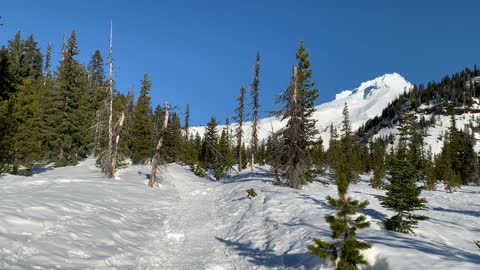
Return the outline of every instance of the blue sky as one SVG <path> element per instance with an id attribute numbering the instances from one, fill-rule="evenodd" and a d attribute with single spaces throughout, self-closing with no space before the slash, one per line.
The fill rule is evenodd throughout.
<path id="1" fill-rule="evenodd" d="M 100 49 L 106 59 L 108 47 L 109 21 L 113 19 L 114 33 L 114 58 L 116 87 L 125 93 L 133 85 L 138 93 L 143 73 L 149 73 L 153 84 L 151 93 L 153 106 L 168 100 L 183 112 L 186 103 L 190 103 L 192 124 L 205 124 L 213 114 L 221 121 L 232 116 L 240 86 L 251 84 L 256 51 L 261 52 L 261 116 L 276 108 L 273 97 L 287 86 L 299 43 L 302 38 L 309 53 L 314 73 L 313 78 L 320 92 L 319 103 L 331 100 L 341 90 L 354 88 L 362 82 L 387 73 L 397 72 L 413 83 L 428 82 L 480 62 L 480 30 L 479 25 L 480 1 L 403 1 L 392 4 L 387 1 L 260 1 L 200 1 L 96 0 L 46 1 L 4 0 L 0 8 L 3 25 L 0 29 L 0 44 L 5 45 L 19 29 L 25 37 L 32 33 L 44 49 L 50 40 L 54 47 L 54 62 L 58 62 L 63 35 L 75 30 L 78 36 L 81 62 L 87 63 L 95 49 Z"/>

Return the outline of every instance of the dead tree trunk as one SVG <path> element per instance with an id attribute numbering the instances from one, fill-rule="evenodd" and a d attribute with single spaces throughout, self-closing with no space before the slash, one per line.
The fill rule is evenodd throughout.
<path id="1" fill-rule="evenodd" d="M 112 145 L 112 152 L 110 168 L 111 176 L 113 179 L 115 176 L 116 170 L 116 166 L 118 147 L 120 138 L 120 134 L 122 129 L 125 117 L 125 115 L 122 111 L 122 113 L 115 130 L 115 137 L 114 141 Z"/>
<path id="2" fill-rule="evenodd" d="M 111 24 L 110 39 L 109 62 L 109 76 L 108 99 L 108 140 L 108 161 L 107 159 L 108 164 L 111 164 L 113 155 L 113 133 L 112 129 L 113 113 L 113 61 L 112 56 L 113 58 L 112 51 L 112 22 Z M 116 171 L 112 171 L 112 168 L 109 168 L 109 174 L 108 172 L 109 177 L 113 177 Z"/>
<path id="3" fill-rule="evenodd" d="M 155 182 L 157 172 L 157 168 L 159 164 L 160 153 L 160 149 L 163 145 L 165 132 L 162 132 L 159 138 L 159 140 L 156 147 L 152 162 L 152 167 L 149 181 L 148 186 L 152 188 Z M 167 127 L 168 123 L 169 115 L 169 105 L 167 101 L 165 104 L 165 116 L 163 126 L 163 131 L 165 131 Z"/>

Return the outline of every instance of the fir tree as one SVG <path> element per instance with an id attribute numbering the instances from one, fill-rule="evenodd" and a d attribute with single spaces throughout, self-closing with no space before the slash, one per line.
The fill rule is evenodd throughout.
<path id="1" fill-rule="evenodd" d="M 206 167 L 207 168 L 214 169 L 218 164 L 219 160 L 217 150 L 216 148 L 218 143 L 217 123 L 216 118 L 212 116 L 206 128 L 202 144 L 201 162 L 202 160 Z"/>
<path id="2" fill-rule="evenodd" d="M 324 218 L 329 225 L 332 231 L 332 242 L 323 241 L 319 239 L 313 239 L 314 244 L 307 246 L 311 254 L 324 258 L 328 257 L 331 261 L 336 262 L 336 269 L 342 270 L 347 269 L 360 269 L 360 266 L 367 263 L 360 251 L 371 247 L 371 244 L 356 239 L 356 234 L 357 230 L 369 227 L 370 223 L 366 220 L 366 216 L 357 214 L 368 206 L 368 201 L 360 202 L 347 195 L 348 188 L 353 179 L 348 177 L 354 177 L 354 175 L 348 171 L 348 166 L 340 163 L 349 163 L 349 159 L 341 158 L 337 163 L 337 169 L 335 169 L 335 176 L 339 197 L 336 199 L 329 196 L 327 198 L 330 205 L 338 210 L 336 216 L 328 215 Z M 341 140 L 345 141 L 345 137 L 349 134 L 348 130 L 350 125 L 348 117 L 348 110 L 344 110 L 344 134 Z"/>
<path id="3" fill-rule="evenodd" d="M 337 162 L 335 162 L 334 167 L 336 177 L 344 177 L 344 178 L 354 182 L 359 178 L 358 173 L 355 169 L 355 162 L 353 156 L 354 143 L 351 128 L 349 117 L 349 112 L 346 102 L 343 111 L 342 132 L 342 136 L 340 140 L 340 150 L 337 156 L 336 155 Z"/>
<path id="4" fill-rule="evenodd" d="M 422 188 L 417 186 L 417 171 L 410 151 L 413 144 L 412 137 L 412 126 L 408 114 L 402 117 L 400 130 L 400 140 L 397 150 L 392 159 L 389 170 L 390 174 L 389 183 L 386 187 L 387 192 L 385 197 L 381 202 L 383 206 L 396 212 L 396 214 L 385 221 L 385 226 L 387 230 L 391 230 L 403 233 L 413 233 L 413 226 L 417 224 L 419 220 L 424 220 L 428 218 L 421 215 L 412 214 L 413 211 L 423 209 L 426 203 L 425 199 L 419 197 Z"/>
<path id="5" fill-rule="evenodd" d="M 88 145 L 85 145 L 82 136 L 82 127 L 81 122 L 84 112 L 81 106 L 82 95 L 86 95 L 88 86 L 86 73 L 82 66 L 75 57 L 79 54 L 76 38 L 76 33 L 73 31 L 68 40 L 62 53 L 62 59 L 58 68 L 56 84 L 57 88 L 54 94 L 53 107 L 54 112 L 50 115 L 53 119 L 49 121 L 53 126 L 55 137 L 53 143 L 56 165 L 57 166 L 73 165 L 86 156 L 88 152 Z"/>
<path id="6" fill-rule="evenodd" d="M 180 119 L 178 114 L 174 112 L 170 119 L 170 123 L 168 124 L 167 133 L 166 133 L 164 146 L 166 154 L 165 160 L 168 162 L 178 162 L 184 159 L 184 139 L 181 126 Z"/>
<path id="7" fill-rule="evenodd" d="M 243 131 L 244 109 L 245 88 L 243 85 L 240 90 L 240 94 L 237 98 L 238 104 L 237 108 L 235 110 L 236 116 L 235 114 L 234 120 L 237 121 L 237 127 L 235 132 L 236 142 L 237 161 L 238 165 L 238 171 L 241 172 L 243 167 L 243 160 L 242 158 L 246 156 L 242 154 L 243 136 Z"/>
<path id="8" fill-rule="evenodd" d="M 131 158 L 133 163 L 138 164 L 145 164 L 151 158 L 154 148 L 152 122 L 152 114 L 150 102 L 151 99 L 149 95 L 151 88 L 151 83 L 147 74 L 145 74 L 141 84 L 142 84 L 140 95 L 137 101 L 137 103 L 133 112 L 132 121 L 132 126 L 130 131 L 131 143 Z"/>
<path id="9" fill-rule="evenodd" d="M 372 149 L 371 150 L 372 154 L 373 177 L 371 180 L 371 186 L 374 188 L 380 188 L 384 186 L 383 179 L 384 179 L 387 167 L 385 161 L 385 146 L 383 140 L 379 139 L 376 139 L 372 146 L 374 148 Z"/>
<path id="10" fill-rule="evenodd" d="M 256 63 L 254 68 L 254 72 L 253 81 L 250 87 L 251 92 L 252 106 L 253 111 L 252 114 L 252 135 L 250 147 L 251 149 L 251 170 L 253 173 L 255 159 L 256 157 L 258 145 L 258 121 L 259 99 L 259 75 L 260 65 L 259 63 L 260 59 L 260 55 L 257 51 L 256 59 Z"/>

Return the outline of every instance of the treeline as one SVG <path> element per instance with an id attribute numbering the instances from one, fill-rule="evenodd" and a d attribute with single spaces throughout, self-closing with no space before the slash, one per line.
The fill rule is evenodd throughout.
<path id="1" fill-rule="evenodd" d="M 163 130 L 161 125 L 164 109 L 158 105 L 152 112 L 149 93 L 152 86 L 147 73 L 141 82 L 140 95 L 135 103 L 132 89 L 126 95 L 114 89 L 111 99 L 112 112 L 107 111 L 110 101 L 108 94 L 109 82 L 105 74 L 105 64 L 100 51 L 96 50 L 87 66 L 79 62 L 77 58 L 80 53 L 74 31 L 62 46 L 61 59 L 56 69 L 52 71 L 52 44 L 48 45 L 46 52 L 41 51 L 32 34 L 24 40 L 19 31 L 7 46 L 0 49 L 0 172 L 31 175 L 33 168 L 40 167 L 52 162 L 56 167 L 74 165 L 91 154 L 97 157 L 99 164 L 103 166 L 110 149 L 109 141 L 113 135 L 123 133 L 119 143 L 117 156 L 120 161 L 130 158 L 135 163 L 147 163 L 152 158 L 155 144 L 161 134 L 165 135 L 164 161 L 171 162 L 183 160 L 186 154 L 183 145 L 184 139 L 179 112 L 170 113 L 168 129 Z M 118 126 L 123 114 L 123 123 Z M 107 125 L 109 116 L 112 124 Z"/>

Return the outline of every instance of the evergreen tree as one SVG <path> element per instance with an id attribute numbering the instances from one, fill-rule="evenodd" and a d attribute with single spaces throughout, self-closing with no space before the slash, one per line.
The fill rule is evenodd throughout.
<path id="1" fill-rule="evenodd" d="M 426 203 L 425 199 L 419 197 L 422 188 L 417 186 L 417 170 L 414 164 L 414 159 L 410 153 L 413 145 L 412 130 L 415 127 L 411 125 L 410 116 L 408 114 L 401 117 L 400 138 L 397 150 L 392 159 L 389 170 L 390 174 L 389 183 L 386 187 L 387 191 L 386 196 L 381 202 L 383 206 L 396 212 L 396 214 L 386 220 L 385 225 L 386 229 L 404 233 L 413 233 L 413 226 L 417 224 L 419 220 L 424 220 L 428 217 L 411 213 L 416 210 L 423 209 Z"/>
<path id="2" fill-rule="evenodd" d="M 246 156 L 242 154 L 243 136 L 243 131 L 244 109 L 245 88 L 243 85 L 240 90 L 240 94 L 237 98 L 238 104 L 237 108 L 235 110 L 236 114 L 234 118 L 235 121 L 237 121 L 237 127 L 235 132 L 236 142 L 237 161 L 238 165 L 238 171 L 241 172 L 243 167 L 243 160 L 242 158 Z"/>
<path id="3" fill-rule="evenodd" d="M 151 89 L 151 82 L 149 79 L 148 74 L 144 74 L 144 77 L 141 83 L 142 85 L 139 98 L 133 112 L 132 121 L 132 126 L 130 131 L 131 143 L 131 159 L 134 164 L 145 164 L 152 156 L 154 145 L 153 141 L 152 116 L 149 93 Z"/>
<path id="4" fill-rule="evenodd" d="M 217 123 L 216 118 L 212 116 L 206 128 L 202 144 L 202 148 L 201 159 L 206 168 L 213 169 L 218 165 L 219 161 L 217 150 L 216 148 L 218 143 Z"/>
<path id="5" fill-rule="evenodd" d="M 371 186 L 374 188 L 379 188 L 383 187 L 384 184 L 383 179 L 384 179 L 387 167 L 385 161 L 385 156 L 386 152 L 385 146 L 383 140 L 379 139 L 376 139 L 373 145 L 373 149 L 371 149 L 372 152 L 373 177 L 371 180 Z"/>
<path id="6" fill-rule="evenodd" d="M 434 168 L 434 164 L 432 158 L 432 154 L 431 145 L 429 149 L 427 152 L 427 154 L 424 167 L 425 169 L 425 183 L 424 188 L 428 190 L 435 190 L 437 181 Z"/>
<path id="7" fill-rule="evenodd" d="M 82 136 L 82 126 L 81 124 L 84 112 L 81 106 L 82 96 L 86 94 L 88 88 L 85 71 L 82 66 L 75 57 L 79 54 L 76 37 L 76 33 L 73 31 L 68 40 L 62 53 L 62 59 L 57 71 L 57 78 L 56 82 L 57 88 L 54 93 L 53 102 L 53 111 L 49 116 L 53 118 L 48 123 L 55 125 L 52 127 L 55 138 L 53 142 L 54 152 L 56 162 L 56 166 L 74 165 L 81 159 L 87 156 L 88 150 L 88 145 L 85 145 Z"/>
<path id="8" fill-rule="evenodd" d="M 165 160 L 168 162 L 178 162 L 184 159 L 184 138 L 182 133 L 182 129 L 179 116 L 178 114 L 174 112 L 171 117 L 168 126 L 164 146 L 166 154 Z"/>
<path id="9" fill-rule="evenodd" d="M 260 65 L 259 63 L 260 59 L 260 55 L 257 51 L 256 59 L 256 63 L 254 69 L 254 74 L 253 81 L 250 87 L 251 92 L 252 106 L 253 110 L 252 115 L 252 135 L 250 147 L 251 149 L 251 172 L 254 168 L 254 164 L 258 148 L 258 121 L 259 99 L 259 75 Z"/>
<path id="10" fill-rule="evenodd" d="M 320 137 L 313 143 L 311 148 L 309 148 L 309 154 L 312 164 L 316 166 L 317 168 L 321 168 L 324 164 L 325 160 L 325 155 L 326 155 L 324 150 L 323 141 L 322 137 Z"/>
<path id="11" fill-rule="evenodd" d="M 351 160 L 354 159 L 353 154 L 354 144 L 349 117 L 349 113 L 347 104 L 345 104 L 343 111 L 342 132 L 342 136 L 340 140 L 340 150 L 337 154 L 336 158 L 337 160 L 334 164 L 335 175 L 338 181 L 338 176 L 355 182 L 359 178 L 358 173 L 355 169 L 355 162 Z"/>
<path id="12" fill-rule="evenodd" d="M 370 224 L 364 215 L 358 215 L 359 212 L 367 207 L 368 201 L 360 202 L 347 195 L 349 184 L 354 180 L 346 177 L 354 177 L 354 175 L 348 171 L 348 166 L 340 163 L 349 163 L 348 159 L 342 158 L 337 162 L 338 167 L 335 170 L 335 176 L 339 198 L 336 199 L 329 196 L 327 198 L 330 205 L 338 210 L 336 215 L 326 215 L 325 220 L 329 224 L 332 231 L 332 242 L 323 241 L 317 238 L 313 238 L 314 244 L 307 246 L 311 254 L 324 258 L 328 257 L 331 261 L 336 262 L 336 269 L 342 270 L 347 269 L 360 269 L 360 266 L 367 263 L 360 251 L 371 247 L 371 244 L 356 239 L 356 234 L 357 230 L 369 227 Z M 342 139 L 345 142 L 345 136 L 348 136 L 348 130 L 350 125 L 348 117 L 348 110 L 344 110 L 344 121 L 343 126 L 344 135 Z"/>
<path id="13" fill-rule="evenodd" d="M 189 131 L 190 113 L 190 107 L 188 103 L 186 106 L 185 116 L 184 125 L 185 141 L 188 141 L 189 137 Z"/>
<path id="14" fill-rule="evenodd" d="M 281 115 L 283 120 L 288 119 L 286 126 L 282 133 L 288 152 L 288 158 L 283 166 L 285 173 L 291 187 L 298 189 L 313 178 L 311 167 L 311 160 L 308 155 L 308 149 L 312 143 L 314 137 L 318 132 L 315 127 L 316 120 L 312 117 L 315 110 L 314 105 L 315 100 L 318 96 L 318 90 L 313 88 L 315 84 L 311 81 L 312 71 L 310 68 L 310 62 L 308 58 L 308 54 L 303 46 L 303 42 L 301 42 L 300 47 L 297 52 L 296 57 L 298 61 L 298 67 L 294 67 L 293 77 L 287 90 L 280 96 L 279 101 L 285 103 L 284 108 L 276 114 Z"/>

